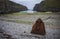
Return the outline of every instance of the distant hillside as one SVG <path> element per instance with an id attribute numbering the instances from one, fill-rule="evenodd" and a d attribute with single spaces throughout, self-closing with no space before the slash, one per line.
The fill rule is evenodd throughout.
<path id="1" fill-rule="evenodd" d="M 60 6 L 59 8 L 60 4 L 58 4 L 60 1 L 56 3 L 57 2 L 53 2 L 50 0 L 51 1 L 46 0 L 48 1 L 43 1 L 40 3 L 35 5 L 34 9 L 32 10 L 42 12 L 49 11 L 56 12 L 60 12 Z"/>
<path id="2" fill-rule="evenodd" d="M 0 0 L 0 13 L 6 13 L 17 12 L 28 10 L 26 9 L 28 8 L 20 4 L 14 3 L 16 2 L 8 1 L 9 0 L 5 1 L 4 0 L 2 1 Z"/>
<path id="3" fill-rule="evenodd" d="M 60 0 L 45 0 L 45 3 L 46 7 L 56 7 L 60 8 Z"/>

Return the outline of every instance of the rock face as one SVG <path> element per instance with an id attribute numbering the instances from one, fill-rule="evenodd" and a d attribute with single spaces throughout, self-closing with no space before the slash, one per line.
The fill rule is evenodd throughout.
<path id="1" fill-rule="evenodd" d="M 28 8 L 20 4 L 18 4 L 14 2 L 6 0 L 7 1 L 1 0 L 3 1 L 0 0 L 0 13 L 4 13 L 7 12 L 5 13 L 17 12 L 28 10 L 26 9 Z"/>
<path id="2" fill-rule="evenodd" d="M 37 11 L 43 11 L 41 12 L 46 11 L 44 7 L 44 1 L 43 1 L 40 3 L 35 5 L 34 9 L 32 10 Z"/>
<path id="3" fill-rule="evenodd" d="M 46 34 L 45 29 L 45 28 L 44 24 L 40 18 L 39 18 L 33 26 L 32 29 L 31 33 L 35 34 L 44 35 Z"/>
<path id="4" fill-rule="evenodd" d="M 60 7 L 48 7 L 45 3 L 45 1 L 43 1 L 40 3 L 35 5 L 34 10 L 33 8 L 34 11 L 45 12 L 47 11 L 52 12 L 60 12 Z"/>

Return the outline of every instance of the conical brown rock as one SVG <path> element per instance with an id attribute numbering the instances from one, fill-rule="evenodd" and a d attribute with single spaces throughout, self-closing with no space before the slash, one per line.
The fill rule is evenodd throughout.
<path id="1" fill-rule="evenodd" d="M 46 34 L 45 29 L 45 27 L 43 22 L 40 18 L 38 19 L 37 19 L 36 23 L 33 25 L 31 33 L 41 35 L 45 35 Z"/>

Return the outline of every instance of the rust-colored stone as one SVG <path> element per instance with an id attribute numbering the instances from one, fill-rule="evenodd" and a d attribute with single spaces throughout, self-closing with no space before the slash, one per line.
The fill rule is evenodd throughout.
<path id="1" fill-rule="evenodd" d="M 45 29 L 45 27 L 43 22 L 40 18 L 38 19 L 37 19 L 36 23 L 33 25 L 31 33 L 41 35 L 45 35 L 46 34 Z"/>

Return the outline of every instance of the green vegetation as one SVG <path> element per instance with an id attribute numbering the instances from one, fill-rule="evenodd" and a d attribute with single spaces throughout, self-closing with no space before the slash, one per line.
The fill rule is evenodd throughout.
<path id="1" fill-rule="evenodd" d="M 35 5 L 34 10 L 40 12 L 60 12 L 60 0 L 45 0 Z"/>
<path id="2" fill-rule="evenodd" d="M 45 3 L 46 7 L 53 7 L 60 8 L 60 0 L 45 0 Z"/>
<path id="3" fill-rule="evenodd" d="M 19 12 L 15 13 L 9 14 L 4 14 L 4 16 L 15 16 L 26 15 L 45 15 L 48 14 L 46 15 L 50 15 L 51 13 L 52 15 L 52 13 L 53 12 L 36 12 L 32 13 L 23 12 Z M 53 14 L 55 14 L 56 14 L 56 12 L 54 13 Z M 58 11 L 57 13 L 59 13 Z"/>
<path id="4" fill-rule="evenodd" d="M 41 17 L 41 15 L 53 15 L 54 14 L 58 15 L 56 13 L 52 13 L 52 12 L 34 12 L 34 13 L 27 13 L 27 12 L 17 12 L 17 13 L 12 13 L 12 14 L 4 14 L 4 15 L 0 15 L 0 16 L 4 16 L 4 18 L 0 18 L 1 21 L 16 22 L 17 23 L 33 24 L 34 23 L 34 21 L 31 21 L 31 19 L 28 18 L 32 17 L 32 19 L 34 18 L 36 20 L 37 16 L 38 18 Z M 44 16 L 42 16 L 43 18 Z M 27 17 L 27 18 L 26 17 Z M 35 17 L 35 18 L 34 17 Z M 22 19 L 21 19 L 22 18 Z M 28 20 L 27 20 L 28 19 Z"/>
<path id="5" fill-rule="evenodd" d="M 29 21 L 20 20 L 16 20 L 6 19 L 0 19 L 2 21 L 6 21 L 11 22 L 20 23 L 29 24 L 33 24 L 35 22 Z"/>

